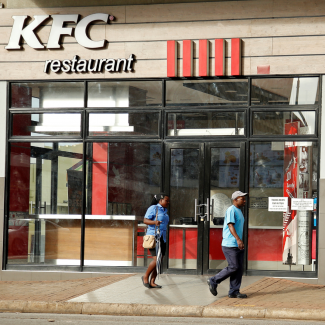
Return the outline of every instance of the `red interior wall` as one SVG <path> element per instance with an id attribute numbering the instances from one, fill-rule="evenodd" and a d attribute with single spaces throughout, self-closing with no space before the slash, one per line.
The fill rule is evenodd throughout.
<path id="1" fill-rule="evenodd" d="M 214 229 L 210 229 L 209 249 L 209 259 L 212 260 L 225 260 L 225 257 L 222 251 L 221 245 L 222 241 L 222 233 L 223 229 L 221 228 L 212 228 Z"/>
<path id="2" fill-rule="evenodd" d="M 169 233 L 169 258 L 174 259 L 182 259 L 183 249 L 183 229 L 170 228 Z M 197 259 L 197 229 L 186 228 L 185 231 L 185 259 Z"/>
<path id="3" fill-rule="evenodd" d="M 249 229 L 248 236 L 248 261 L 282 261 L 282 247 L 283 233 L 281 229 Z"/>
<path id="4" fill-rule="evenodd" d="M 107 153 L 108 143 L 93 143 L 93 154 L 92 177 L 92 215 L 106 215 L 107 190 Z"/>
<path id="5" fill-rule="evenodd" d="M 30 172 L 30 160 L 31 152 L 30 143 L 12 143 L 10 151 L 10 176 L 9 205 L 10 221 L 8 235 L 8 258 L 26 258 L 28 254 L 28 226 L 15 226 L 14 219 L 18 219 L 22 217 L 19 213 L 29 214 Z M 11 107 L 31 107 L 31 88 L 25 87 L 17 87 L 16 85 L 12 85 L 11 92 Z M 28 128 L 31 124 L 31 114 L 19 114 L 21 115 L 16 115 L 12 123 L 12 131 L 14 135 L 30 135 Z"/>
<path id="6" fill-rule="evenodd" d="M 250 229 L 248 239 L 248 261 L 282 261 L 282 230 L 278 229 Z M 169 257 L 173 259 L 182 259 L 183 241 L 183 230 L 181 229 L 170 228 L 169 233 L 170 240 L 169 241 Z M 210 238 L 209 245 L 210 243 L 209 260 L 225 260 L 225 258 L 221 248 L 222 236 L 222 229 L 210 229 Z M 186 243 L 186 259 L 197 259 L 197 229 L 185 229 Z M 312 259 L 316 259 L 316 230 L 313 230 L 312 245 Z M 138 255 L 143 255 L 142 241 L 142 237 L 138 237 Z"/>

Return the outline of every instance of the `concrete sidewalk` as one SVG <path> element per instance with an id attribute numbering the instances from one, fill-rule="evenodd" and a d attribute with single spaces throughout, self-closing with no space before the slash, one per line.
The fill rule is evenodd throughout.
<path id="1" fill-rule="evenodd" d="M 300 319 L 325 321 L 325 286 L 309 284 L 276 278 L 256 277 L 244 277 L 241 292 L 248 294 L 248 299 L 231 299 L 227 297 L 229 282 L 225 280 L 218 288 L 218 296 L 214 297 L 209 291 L 206 281 L 207 276 L 168 275 L 161 275 L 157 283 L 162 285 L 163 289 L 148 289 L 143 286 L 140 274 L 114 274 L 76 280 L 54 281 L 0 281 L 0 312 L 71 313 L 109 315 L 137 315 L 156 316 L 231 317 Z"/>

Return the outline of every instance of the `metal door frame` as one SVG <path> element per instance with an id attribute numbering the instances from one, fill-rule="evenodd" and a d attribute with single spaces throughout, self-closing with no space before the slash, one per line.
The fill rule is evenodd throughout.
<path id="1" fill-rule="evenodd" d="M 204 199 L 210 198 L 210 191 L 211 159 L 211 148 L 239 148 L 240 152 L 239 159 L 239 190 L 245 193 L 245 187 L 246 179 L 245 175 L 246 169 L 245 163 L 246 143 L 245 141 L 238 141 L 234 142 L 207 142 L 205 145 L 205 164 L 204 187 Z M 214 269 L 209 269 L 209 250 L 210 228 L 210 222 L 206 221 L 204 222 L 203 245 L 203 250 L 202 255 L 203 259 L 202 263 L 203 267 L 201 274 L 214 274 L 220 270 Z M 248 228 L 247 215 L 247 203 L 243 210 L 243 212 L 245 219 L 243 238 L 244 244 L 247 248 L 247 232 Z M 247 249 L 245 250 L 244 269 L 246 273 L 247 257 Z"/>
<path id="2" fill-rule="evenodd" d="M 217 142 L 209 140 L 205 141 L 195 140 L 197 141 L 185 142 L 178 141 L 172 142 L 165 142 L 165 166 L 164 187 L 166 192 L 169 193 L 170 189 L 171 157 L 171 149 L 199 149 L 199 180 L 198 199 L 197 197 L 199 203 L 205 203 L 210 196 L 211 148 L 240 148 L 240 179 L 239 188 L 241 191 L 245 191 L 245 157 L 246 141 L 227 141 Z M 163 264 L 163 273 L 184 274 L 195 274 L 199 275 L 211 273 L 215 273 L 216 270 L 209 270 L 209 244 L 210 222 L 206 221 L 201 222 L 200 218 L 197 218 L 198 233 L 197 236 L 197 269 L 183 269 L 169 268 L 169 230 L 167 234 L 167 249 Z M 245 248 L 247 244 L 247 227 L 245 227 L 244 235 Z M 245 207 L 244 215 L 247 221 L 247 207 Z M 194 210 L 194 202 L 187 202 L 193 205 L 193 212 L 196 213 Z M 244 268 L 246 271 L 246 259 L 245 257 Z"/>

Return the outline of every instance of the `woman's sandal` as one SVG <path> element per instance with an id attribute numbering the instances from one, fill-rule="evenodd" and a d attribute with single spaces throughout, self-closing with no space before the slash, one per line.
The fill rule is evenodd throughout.
<path id="1" fill-rule="evenodd" d="M 143 275 L 141 278 L 144 286 L 147 288 L 152 288 L 149 283 L 145 283 L 143 277 Z"/>

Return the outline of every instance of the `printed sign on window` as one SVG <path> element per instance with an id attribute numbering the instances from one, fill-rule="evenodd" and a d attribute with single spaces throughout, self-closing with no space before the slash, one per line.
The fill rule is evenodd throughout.
<path id="1" fill-rule="evenodd" d="M 285 212 L 287 211 L 288 203 L 288 197 L 269 197 L 268 206 L 268 211 L 272 211 Z"/>
<path id="2" fill-rule="evenodd" d="M 298 210 L 309 211 L 313 211 L 313 199 L 309 199 L 293 198 L 291 201 L 291 210 Z"/>

